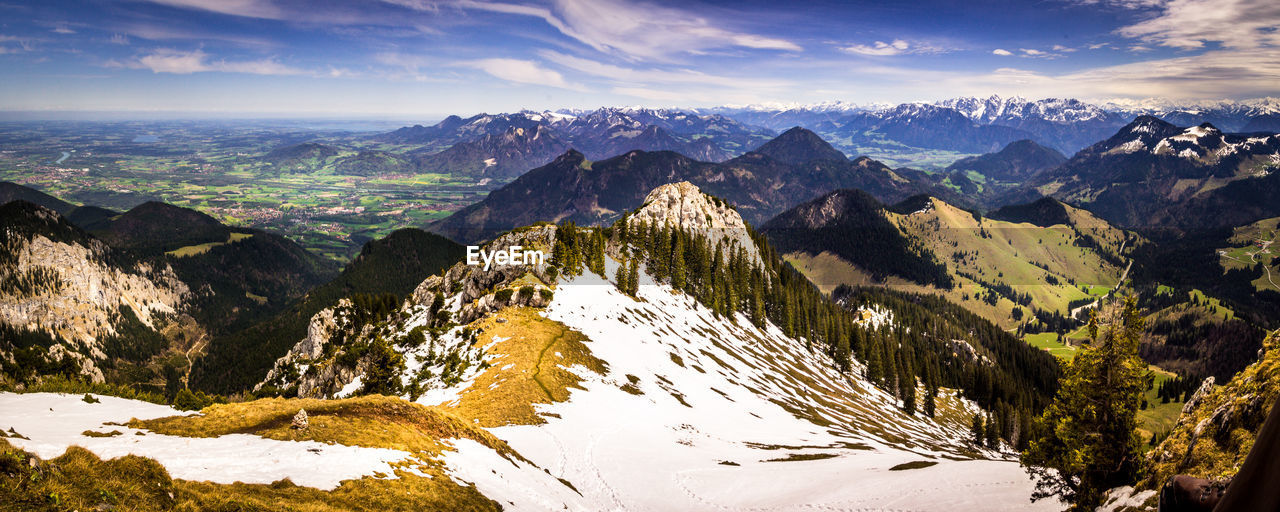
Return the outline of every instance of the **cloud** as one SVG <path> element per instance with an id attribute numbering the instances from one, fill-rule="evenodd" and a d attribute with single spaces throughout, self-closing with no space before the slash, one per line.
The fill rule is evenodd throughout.
<path id="1" fill-rule="evenodd" d="M 1056 45 L 1056 44 L 1052 46 L 1052 50 L 1056 52 L 1060 52 L 1067 53 L 1074 52 L 1078 50 L 1077 48 L 1069 47 L 1061 45 Z"/>
<path id="2" fill-rule="evenodd" d="M 60 23 L 55 25 L 55 26 L 51 31 L 55 33 L 62 34 L 73 34 L 77 33 L 75 30 L 71 29 L 67 23 Z"/>
<path id="3" fill-rule="evenodd" d="M 641 84 L 655 85 L 690 84 L 704 86 L 740 88 L 781 88 L 794 86 L 792 82 L 784 80 L 764 79 L 749 77 L 716 75 L 689 69 L 639 69 L 614 65 L 546 50 L 538 53 L 543 59 L 562 67 L 585 74 L 604 78 L 630 86 Z"/>
<path id="4" fill-rule="evenodd" d="M 282 64 L 272 59 L 242 61 L 210 60 L 208 55 L 200 50 L 186 52 L 169 49 L 161 49 L 124 64 L 116 63 L 107 65 L 139 69 L 148 69 L 155 73 L 188 74 L 207 72 L 217 72 L 268 75 L 307 75 L 309 72 Z"/>
<path id="5" fill-rule="evenodd" d="M 739 48 L 799 52 L 802 48 L 789 40 L 727 29 L 691 12 L 670 7 L 643 3 L 630 3 L 619 0 L 553 0 L 549 7 L 476 0 L 459 0 L 450 4 L 460 8 L 540 18 L 562 34 L 601 52 L 632 60 L 672 61 L 678 55 L 697 54 L 716 49 Z M 438 8 L 439 4 L 416 0 L 385 0 L 394 3 L 424 10 Z"/>
<path id="6" fill-rule="evenodd" d="M 872 45 L 855 45 L 839 48 L 843 51 L 857 54 L 875 56 L 889 56 L 902 54 L 910 48 L 910 44 L 903 40 L 897 39 L 890 43 L 886 43 L 881 41 L 877 41 Z"/>
<path id="7" fill-rule="evenodd" d="M 273 19 L 285 19 L 284 11 L 268 0 L 147 0 L 153 3 L 186 9 L 207 11 L 216 13 L 243 17 Z"/>
<path id="8" fill-rule="evenodd" d="M 998 48 L 994 50 L 993 49 L 992 54 L 1000 56 L 1011 56 L 1014 54 L 1006 49 Z"/>
<path id="9" fill-rule="evenodd" d="M 1157 45 L 1187 50 L 1203 48 L 1209 43 L 1218 43 L 1224 48 L 1248 49 L 1280 45 L 1280 31 L 1276 30 L 1280 22 L 1280 3 L 1273 0 L 1169 0 L 1158 4 L 1158 14 L 1137 23 L 1120 28 L 1117 33 L 1125 37 L 1133 38 Z"/>
<path id="10" fill-rule="evenodd" d="M 478 69 L 494 77 L 511 82 L 546 86 L 585 92 L 586 88 L 578 84 L 570 83 L 558 72 L 547 69 L 532 61 L 507 58 L 490 58 L 462 63 L 462 65 Z"/>
<path id="11" fill-rule="evenodd" d="M 122 45 L 129 45 L 130 41 L 127 35 L 118 33 L 116 33 L 111 37 L 109 41 L 113 44 Z"/>
<path id="12" fill-rule="evenodd" d="M 1112 47 L 1111 43 L 1107 42 L 1103 42 L 1101 43 L 1090 44 L 1086 47 L 1091 50 L 1095 50 L 1105 48 Z"/>

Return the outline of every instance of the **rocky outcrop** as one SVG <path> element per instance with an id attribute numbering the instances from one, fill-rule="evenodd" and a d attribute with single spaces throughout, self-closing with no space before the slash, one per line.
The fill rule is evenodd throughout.
<path id="1" fill-rule="evenodd" d="M 726 202 L 703 193 L 696 185 L 686 181 L 659 186 L 646 196 L 643 206 L 629 216 L 627 221 L 629 227 L 642 223 L 646 225 L 670 225 L 707 237 L 712 244 L 722 243 L 726 245 L 726 254 L 731 253 L 728 249 L 741 248 L 755 265 L 763 265 L 758 249 L 752 240 L 746 225 L 736 210 Z"/>
<path id="2" fill-rule="evenodd" d="M 342 356 L 351 347 L 366 346 L 379 337 L 400 341 L 416 329 L 433 329 L 438 334 L 452 326 L 468 324 L 493 312 L 509 306 L 544 307 L 550 303 L 559 270 L 550 260 L 557 230 L 554 225 L 541 225 L 514 231 L 501 236 L 482 249 L 489 252 L 520 246 L 522 251 L 540 251 L 547 257 L 540 261 L 484 267 L 483 263 L 472 265 L 465 261 L 455 265 L 442 274 L 425 279 L 390 317 L 379 321 L 356 322 L 355 304 L 347 298 L 313 316 L 308 326 L 307 335 L 277 361 L 264 380 L 254 390 L 272 387 L 285 391 L 293 389 L 299 397 L 329 397 L 347 390 L 363 373 L 369 363 L 368 356 L 354 358 Z"/>
<path id="3" fill-rule="evenodd" d="M 55 212 L 29 203 L 6 204 L 0 216 L 0 324 L 47 335 L 57 343 L 44 357 L 51 362 L 74 360 L 85 375 L 96 381 L 103 381 L 103 374 L 95 365 L 107 358 L 102 339 L 127 333 L 134 334 L 140 329 L 159 331 L 164 322 L 178 314 L 191 291 L 167 263 L 133 259 L 114 251 L 103 242 L 70 225 Z M 7 344 L 0 342 L 0 353 L 5 351 Z"/>
<path id="4" fill-rule="evenodd" d="M 1234 475 L 1249 452 L 1267 415 L 1280 396 L 1280 340 L 1280 331 L 1271 333 L 1265 340 L 1263 356 L 1222 386 L 1216 386 L 1208 379 L 1186 404 L 1180 417 L 1167 438 L 1148 454 L 1147 462 L 1150 469 L 1141 487 L 1157 489 L 1175 475 L 1188 475 L 1201 478 L 1226 478 Z"/>

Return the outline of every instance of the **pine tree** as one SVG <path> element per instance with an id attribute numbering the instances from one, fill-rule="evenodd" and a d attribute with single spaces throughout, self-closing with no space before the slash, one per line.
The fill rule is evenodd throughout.
<path id="1" fill-rule="evenodd" d="M 1136 415 L 1141 396 L 1146 365 L 1136 354 L 1144 321 L 1132 296 L 1124 300 L 1119 320 L 1108 325 L 1105 334 L 1099 339 L 1096 316 L 1090 319 L 1091 344 L 1081 349 L 1065 370 L 1057 397 L 1036 421 L 1035 435 L 1022 455 L 1022 463 L 1037 482 L 1033 500 L 1054 496 L 1072 505 L 1072 510 L 1094 510 L 1101 504 L 1106 490 L 1129 483 L 1138 467 L 1141 441 L 1136 434 Z"/>
<path id="2" fill-rule="evenodd" d="M 936 411 L 936 396 L 938 391 L 936 387 L 932 387 L 927 390 L 925 397 L 924 412 L 929 417 L 935 417 Z"/>
<path id="3" fill-rule="evenodd" d="M 674 236 L 674 242 L 672 250 L 670 266 L 671 274 L 671 284 L 674 289 L 679 290 L 684 290 L 686 285 L 686 270 L 685 266 L 683 238 L 678 230 Z"/>
<path id="4" fill-rule="evenodd" d="M 1001 430 L 997 417 L 994 413 L 989 413 L 985 433 L 985 445 L 991 449 L 997 449 L 999 445 Z"/>
<path id="5" fill-rule="evenodd" d="M 980 413 L 979 413 L 974 415 L 971 424 L 972 443 L 979 446 L 982 446 L 985 440 L 984 416 Z"/>
<path id="6" fill-rule="evenodd" d="M 628 273 L 627 276 L 628 294 L 635 296 L 638 294 L 639 280 L 639 264 L 637 256 L 629 259 Z"/>

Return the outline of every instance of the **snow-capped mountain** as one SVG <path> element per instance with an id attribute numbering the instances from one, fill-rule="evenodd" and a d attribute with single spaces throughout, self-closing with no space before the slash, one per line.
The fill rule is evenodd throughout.
<path id="1" fill-rule="evenodd" d="M 1199 228 L 1237 225 L 1280 214 L 1269 193 L 1278 186 L 1275 170 L 1280 169 L 1280 135 L 1238 134 L 1226 133 L 1209 123 L 1188 127 L 1180 127 L 1153 116 L 1140 116 L 1111 137 L 1081 151 L 1059 168 L 1037 175 L 1023 188 L 1028 197 L 1036 193 L 1032 189 L 1051 190 L 1054 197 L 1086 207 L 1108 221 L 1126 227 L 1166 227 Z"/>
<path id="2" fill-rule="evenodd" d="M 1029 101 L 1020 97 L 1003 98 L 997 95 L 986 98 L 965 97 L 937 101 L 936 105 L 953 108 L 976 122 L 987 124 L 1007 124 L 1018 120 L 1035 119 L 1061 123 L 1076 123 L 1109 118 L 1113 115 L 1100 107 L 1074 99 L 1058 99 L 1054 98 Z"/>

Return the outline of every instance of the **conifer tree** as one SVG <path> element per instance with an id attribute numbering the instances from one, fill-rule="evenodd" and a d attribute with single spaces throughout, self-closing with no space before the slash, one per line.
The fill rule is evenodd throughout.
<path id="1" fill-rule="evenodd" d="M 985 440 L 984 416 L 980 413 L 979 413 L 974 415 L 971 424 L 971 436 L 972 434 L 971 442 L 978 446 L 982 446 Z"/>
<path id="2" fill-rule="evenodd" d="M 686 285 L 686 270 L 685 265 L 683 237 L 679 236 L 678 230 L 673 237 L 674 241 L 671 256 L 670 268 L 671 272 L 671 284 L 674 289 L 680 290 L 684 290 Z"/>
<path id="3" fill-rule="evenodd" d="M 1132 296 L 1124 300 L 1119 318 L 1108 325 L 1104 334 L 1099 338 L 1096 315 L 1091 317 L 1089 326 L 1092 342 L 1080 350 L 1064 372 L 1057 397 L 1036 421 L 1035 432 L 1021 458 L 1026 469 L 1037 481 L 1033 500 L 1054 496 L 1079 511 L 1096 509 L 1101 504 L 1106 490 L 1129 483 L 1138 465 L 1141 442 L 1136 433 L 1136 416 L 1143 388 L 1143 377 L 1147 367 L 1137 355 L 1143 319 Z"/>

